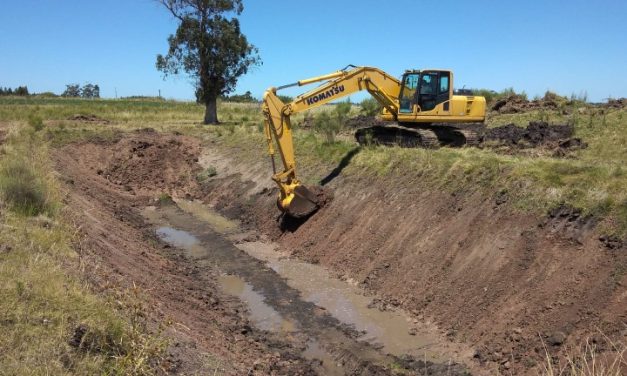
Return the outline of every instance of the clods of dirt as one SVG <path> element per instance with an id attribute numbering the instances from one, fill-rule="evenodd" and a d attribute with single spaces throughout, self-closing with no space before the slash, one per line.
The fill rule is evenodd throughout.
<path id="1" fill-rule="evenodd" d="M 588 214 L 584 214 L 582 210 L 571 206 L 562 204 L 550 209 L 546 218 L 540 225 L 541 228 L 547 229 L 552 233 L 581 244 L 586 235 L 597 225 L 597 219 L 593 216 Z"/>
<path id="2" fill-rule="evenodd" d="M 358 129 L 367 127 L 384 125 L 386 122 L 373 116 L 359 115 L 349 119 L 345 122 L 345 126 L 350 129 Z"/>
<path id="3" fill-rule="evenodd" d="M 617 236 L 615 235 L 603 235 L 599 237 L 599 240 L 605 247 L 606 248 L 610 250 L 614 250 L 621 249 L 625 244 L 625 242 Z"/>
<path id="4" fill-rule="evenodd" d="M 91 114 L 76 114 L 74 115 L 69 117 L 67 120 L 82 122 L 88 123 L 109 124 L 110 122 L 109 120 L 101 118 L 95 115 Z"/>
<path id="5" fill-rule="evenodd" d="M 520 127 L 513 124 L 509 124 L 493 128 L 485 129 L 483 132 L 484 145 L 487 142 L 489 146 L 505 146 L 523 149 L 530 148 L 544 147 L 555 150 L 573 150 L 586 148 L 587 144 L 577 137 L 573 137 L 574 133 L 574 127 L 570 125 L 550 125 L 546 122 L 540 121 L 530 121 L 527 127 Z"/>
<path id="6" fill-rule="evenodd" d="M 547 92 L 543 98 L 530 101 L 523 96 L 517 94 L 513 94 L 497 101 L 491 106 L 491 110 L 503 114 L 508 114 L 519 113 L 531 110 L 540 109 L 554 110 L 559 108 L 560 104 L 568 102 L 568 100 L 553 93 Z"/>
<path id="7" fill-rule="evenodd" d="M 610 108 L 621 109 L 627 106 L 627 98 L 620 98 L 618 99 L 608 99 L 607 104 L 605 104 L 605 107 Z"/>

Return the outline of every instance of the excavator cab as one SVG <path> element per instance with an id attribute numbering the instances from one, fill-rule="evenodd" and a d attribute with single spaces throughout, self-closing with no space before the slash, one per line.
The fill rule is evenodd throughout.
<path id="1" fill-rule="evenodd" d="M 436 114 L 444 114 L 449 111 L 449 102 L 451 98 L 451 72 L 442 70 L 426 70 L 424 71 L 408 71 L 403 75 L 401 93 L 399 97 L 399 114 L 424 115 L 431 115 L 438 105 L 443 104 Z"/>

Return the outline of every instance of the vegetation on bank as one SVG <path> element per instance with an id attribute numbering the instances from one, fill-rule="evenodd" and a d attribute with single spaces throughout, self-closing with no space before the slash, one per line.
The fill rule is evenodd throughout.
<path id="1" fill-rule="evenodd" d="M 25 113 L 28 119 L 10 124 L 1 117 L 0 176 L 0 302 L 0 375 L 47 374 L 144 374 L 151 373 L 164 347 L 164 342 L 148 334 L 143 317 L 142 300 L 138 291 L 110 291 L 105 295 L 95 294 L 83 279 L 85 264 L 81 261 L 78 227 L 73 225 L 63 206 L 60 188 L 53 172 L 48 152 L 46 127 L 37 111 L 29 108 Z"/>

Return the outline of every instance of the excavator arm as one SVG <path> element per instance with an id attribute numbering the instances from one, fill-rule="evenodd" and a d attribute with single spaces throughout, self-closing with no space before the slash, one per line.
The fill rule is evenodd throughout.
<path id="1" fill-rule="evenodd" d="M 401 84 L 397 79 L 376 68 L 370 67 L 352 67 L 322 76 L 302 80 L 292 84 L 274 88 L 270 88 L 264 93 L 262 109 L 264 116 L 264 130 L 273 167 L 273 174 L 272 178 L 277 184 L 280 190 L 278 201 L 278 208 L 294 217 L 306 217 L 319 208 L 316 195 L 302 184 L 297 177 L 295 156 L 292 133 L 291 115 L 317 107 L 366 89 L 394 118 L 398 113 L 398 96 Z M 308 85 L 317 82 L 323 82 L 323 84 L 308 92 L 297 97 L 290 103 L 283 103 L 277 95 L 277 91 L 290 87 Z M 275 158 L 276 150 L 279 154 L 284 168 L 280 171 L 276 171 Z"/>

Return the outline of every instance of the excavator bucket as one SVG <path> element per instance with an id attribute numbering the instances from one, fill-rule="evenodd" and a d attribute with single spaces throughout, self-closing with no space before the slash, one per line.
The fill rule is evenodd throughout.
<path id="1" fill-rule="evenodd" d="M 294 197 L 291 201 L 288 207 L 286 213 L 295 218 L 301 218 L 306 217 L 314 213 L 319 207 L 318 199 L 317 195 L 304 186 L 299 184 L 294 190 Z"/>

